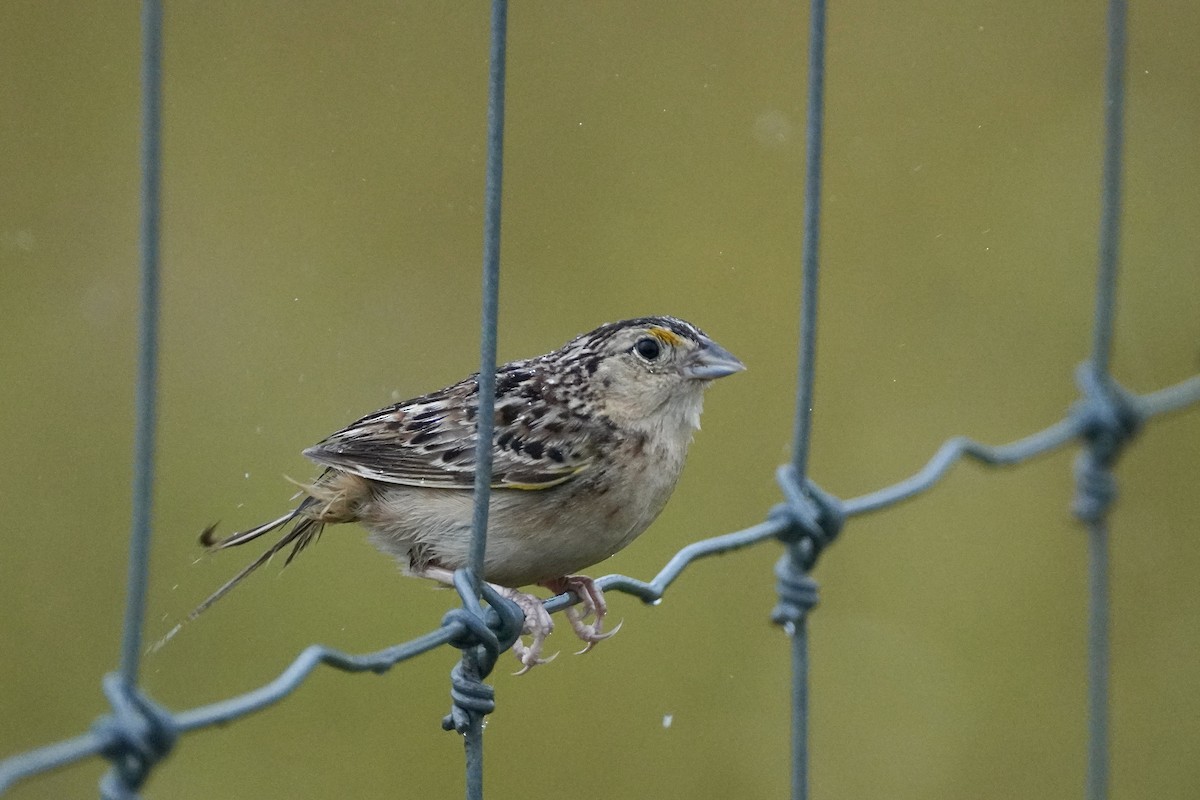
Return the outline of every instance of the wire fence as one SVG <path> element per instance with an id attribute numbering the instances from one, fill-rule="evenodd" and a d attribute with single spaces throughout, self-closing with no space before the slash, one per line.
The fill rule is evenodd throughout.
<path id="1" fill-rule="evenodd" d="M 1146 420 L 1200 402 L 1200 376 L 1140 397 L 1123 390 L 1109 372 L 1116 290 L 1122 166 L 1126 2 L 1110 0 L 1108 7 L 1108 51 L 1105 75 L 1105 129 L 1098 273 L 1092 351 L 1076 374 L 1081 397 L 1064 419 L 1009 445 L 989 446 L 961 436 L 947 441 L 918 473 L 877 491 L 845 500 L 825 492 L 807 476 L 815 368 L 819 222 L 824 80 L 825 1 L 811 0 L 799 375 L 792 460 L 776 473 L 785 499 L 757 526 L 686 545 L 649 583 L 619 574 L 599 579 L 602 589 L 621 591 L 648 602 L 657 601 L 692 561 L 777 539 L 786 547 L 775 569 L 779 599 L 771 618 L 786 628 L 792 643 L 792 797 L 808 797 L 808 644 L 805 620 L 818 601 L 818 586 L 808 573 L 850 517 L 884 510 L 931 489 L 964 457 L 992 467 L 1018 464 L 1079 441 L 1073 511 L 1089 532 L 1088 752 L 1085 797 L 1100 800 L 1108 794 L 1108 513 L 1116 493 L 1111 467 Z M 492 2 L 483 268 L 478 469 L 471 566 L 454 576 L 463 607 L 448 611 L 439 628 L 413 640 L 372 653 L 352 655 L 318 645 L 309 646 L 279 677 L 254 691 L 186 711 L 169 712 L 140 691 L 138 681 L 147 581 L 155 441 L 158 328 L 160 111 L 162 64 L 162 0 L 144 0 L 142 18 L 141 222 L 140 227 L 141 310 L 139 327 L 132 527 L 125 616 L 119 670 L 103 678 L 102 689 L 113 710 L 84 734 L 0 761 L 0 793 L 25 778 L 98 755 L 112 763 L 99 788 L 105 800 L 134 799 L 157 764 L 171 752 L 181 734 L 238 719 L 276 703 L 295 691 L 319 664 L 349 672 L 384 672 L 401 662 L 447 644 L 463 651 L 451 675 L 452 707 L 442 727 L 464 734 L 467 798 L 483 797 L 483 718 L 495 708 L 493 688 L 484 683 L 499 655 L 512 646 L 523 625 L 522 611 L 478 579 L 485 550 L 491 463 L 491 431 L 496 357 L 507 6 L 505 0 Z M 544 602 L 552 614 L 579 601 L 570 592 Z"/>

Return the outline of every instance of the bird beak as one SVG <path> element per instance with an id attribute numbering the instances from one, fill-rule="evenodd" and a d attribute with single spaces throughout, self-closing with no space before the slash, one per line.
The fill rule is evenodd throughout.
<path id="1" fill-rule="evenodd" d="M 701 347 L 696 351 L 692 355 L 683 366 L 682 372 L 686 377 L 696 380 L 711 380 L 727 376 L 746 369 L 745 365 L 736 357 L 724 348 L 712 340 L 706 338 L 702 340 Z"/>

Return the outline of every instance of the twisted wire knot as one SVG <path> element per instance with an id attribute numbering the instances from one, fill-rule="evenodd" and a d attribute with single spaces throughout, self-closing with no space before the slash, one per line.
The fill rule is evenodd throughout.
<path id="1" fill-rule="evenodd" d="M 141 787 L 156 764 L 168 755 L 178 737 L 179 731 L 172 714 L 148 698 L 135 687 L 130 686 L 119 674 L 107 674 L 102 681 L 103 691 L 112 708 L 112 712 L 93 723 L 92 730 L 105 741 L 101 754 L 111 762 L 114 767 L 103 778 L 100 785 L 103 800 L 135 800 Z"/>
<path id="2" fill-rule="evenodd" d="M 1126 392 L 1108 376 L 1098 373 L 1091 362 L 1084 362 L 1077 371 L 1077 383 L 1084 398 L 1075 404 L 1071 414 L 1080 422 L 1080 434 L 1087 446 L 1076 457 L 1074 467 L 1076 490 L 1072 505 L 1072 512 L 1084 522 L 1094 522 L 1103 517 L 1117 496 L 1117 485 L 1111 471 L 1125 444 L 1137 434 L 1144 420 L 1144 414 L 1138 406 L 1135 398 Z"/>
<path id="3" fill-rule="evenodd" d="M 819 603 L 818 584 L 796 560 L 791 552 L 783 554 L 776 564 L 774 571 L 777 578 L 776 586 L 779 600 L 771 613 L 771 618 L 774 623 L 787 626 L 793 626 L 805 618 L 803 617 Z"/>
<path id="4" fill-rule="evenodd" d="M 465 666 L 467 659 L 463 658 L 453 667 L 451 673 L 451 689 L 452 707 L 450 712 L 442 719 L 443 730 L 454 730 L 464 735 L 470 728 L 474 719 L 490 713 L 495 709 L 494 688 L 482 682 L 473 667 Z"/>
<path id="5" fill-rule="evenodd" d="M 494 662 L 500 652 L 498 635 L 489 626 L 482 613 L 476 614 L 466 608 L 455 608 L 447 612 L 442 618 L 441 625 L 445 628 L 456 623 L 463 626 L 463 631 L 447 643 L 460 650 L 481 649 L 483 655 Z"/>
<path id="6" fill-rule="evenodd" d="M 449 610 L 442 620 L 443 627 L 458 623 L 463 631 L 448 643 L 463 651 L 463 656 L 451 671 L 451 712 L 442 719 L 442 728 L 465 734 L 478 720 L 494 710 L 494 688 L 482 682 L 491 672 L 500 654 L 511 647 L 520 635 L 525 620 L 524 613 L 516 603 L 502 596 L 490 585 L 482 582 L 481 591 L 490 608 L 485 612 L 475 594 L 470 570 L 460 569 L 454 573 L 454 584 L 463 602 L 463 607 Z"/>
<path id="7" fill-rule="evenodd" d="M 846 516 L 843 504 L 838 498 L 826 492 L 809 478 L 800 479 L 794 465 L 786 464 L 777 468 L 776 479 L 784 494 L 784 502 L 775 506 L 769 514 L 770 518 L 784 520 L 788 524 L 776 535 L 780 540 L 795 547 L 804 572 L 811 570 L 820 554 L 836 537 L 844 525 Z"/>

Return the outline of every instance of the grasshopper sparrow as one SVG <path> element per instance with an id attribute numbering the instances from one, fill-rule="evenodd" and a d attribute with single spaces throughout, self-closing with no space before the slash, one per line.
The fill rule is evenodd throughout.
<path id="1" fill-rule="evenodd" d="M 582 604 L 567 610 L 568 621 L 587 648 L 617 631 L 603 631 L 606 603 L 598 586 L 577 571 L 602 561 L 629 544 L 657 517 L 674 489 L 701 412 L 703 392 L 713 380 L 745 369 L 739 360 L 690 323 L 671 317 L 647 317 L 606 324 L 545 355 L 506 364 L 497 369 L 492 487 L 483 578 L 523 608 L 530 642 L 513 646 L 525 670 L 546 661 L 539 655 L 553 624 L 539 599 L 517 589 L 534 583 L 557 593 L 574 590 Z M 192 612 L 192 619 L 281 549 L 291 546 L 288 562 L 319 536 L 326 523 L 358 522 L 370 531 L 374 544 L 399 560 L 407 574 L 449 583 L 454 569 L 467 565 L 471 537 L 478 401 L 476 374 L 450 387 L 373 412 L 303 452 L 325 470 L 303 489 L 303 498 L 293 510 L 260 526 L 219 539 L 209 527 L 200 541 L 213 550 L 236 546 L 290 525 L 281 538 Z"/>

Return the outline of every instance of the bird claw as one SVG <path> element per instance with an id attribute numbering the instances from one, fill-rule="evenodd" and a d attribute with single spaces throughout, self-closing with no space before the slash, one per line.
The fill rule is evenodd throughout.
<path id="1" fill-rule="evenodd" d="M 542 584 L 552 591 L 559 592 L 573 591 L 580 600 L 580 608 L 572 607 L 567 609 L 566 615 L 574 633 L 586 646 L 576 654 L 582 654 L 591 650 L 597 642 L 609 638 L 619 631 L 623 621 L 610 631 L 603 631 L 603 622 L 607 613 L 607 605 L 602 591 L 595 583 L 593 579 L 580 575 L 562 577 Z M 595 621 L 588 623 L 589 618 Z"/>
<path id="2" fill-rule="evenodd" d="M 581 620 L 578 626 L 573 624 L 573 629 L 579 639 L 586 643 L 585 647 L 574 654 L 581 655 L 588 652 L 599 642 L 610 638 L 620 631 L 624 621 L 623 619 L 612 630 L 600 632 L 597 628 L 598 623 L 591 625 L 583 624 Z"/>
<path id="3" fill-rule="evenodd" d="M 539 654 L 533 651 L 532 647 L 525 646 L 520 640 L 512 646 L 514 651 L 523 666 L 511 675 L 518 676 L 524 675 L 536 666 L 550 663 L 558 657 L 561 653 L 557 652 L 546 658 L 541 658 Z"/>

